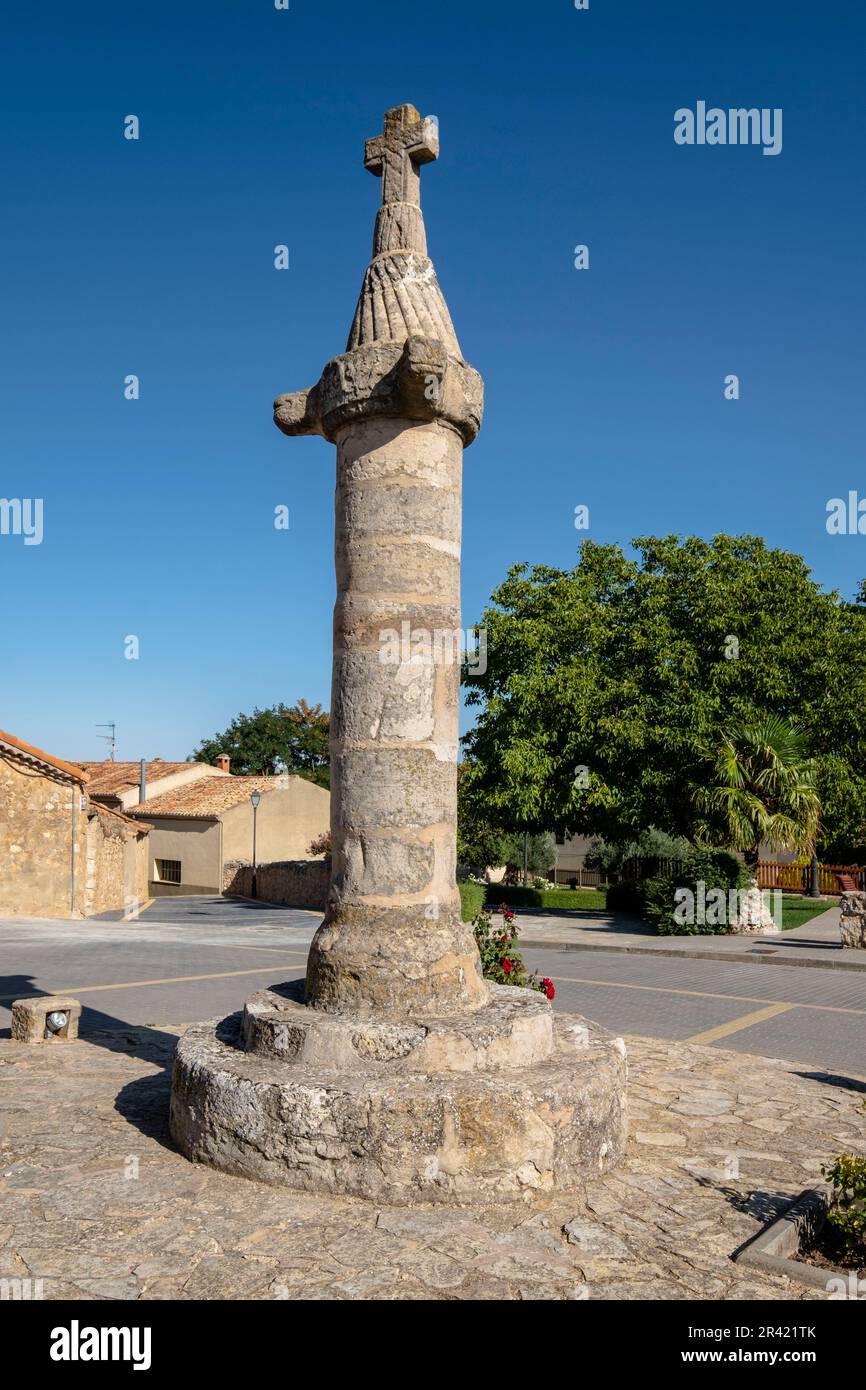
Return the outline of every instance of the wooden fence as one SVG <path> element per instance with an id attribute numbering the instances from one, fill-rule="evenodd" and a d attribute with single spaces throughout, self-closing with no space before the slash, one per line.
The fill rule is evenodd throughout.
<path id="1" fill-rule="evenodd" d="M 793 893 L 811 893 L 812 877 L 811 865 L 770 861 L 758 861 L 758 886 L 763 889 L 776 888 Z M 620 877 L 627 879 L 637 879 L 676 876 L 686 873 L 686 866 L 681 860 L 645 857 L 623 861 Z M 818 886 L 820 895 L 837 896 L 843 892 L 839 876 L 844 875 L 852 877 L 857 890 L 866 891 L 866 868 L 858 865 L 821 865 L 818 871 Z"/>
<path id="2" fill-rule="evenodd" d="M 811 865 L 758 861 L 758 882 L 760 888 L 777 888 L 793 892 L 810 893 L 812 881 Z M 821 895 L 836 896 L 843 891 L 840 882 L 840 875 L 850 876 L 859 890 L 866 890 L 866 868 L 856 865 L 821 865 L 818 870 L 818 887 Z"/>

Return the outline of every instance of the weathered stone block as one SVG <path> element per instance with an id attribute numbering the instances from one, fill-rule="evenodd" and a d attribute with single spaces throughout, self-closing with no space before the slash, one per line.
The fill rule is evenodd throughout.
<path id="1" fill-rule="evenodd" d="M 368 538 L 343 533 L 336 538 L 335 553 L 337 580 L 341 588 L 351 587 L 363 593 L 388 593 L 435 598 L 457 594 L 459 588 L 459 549 L 453 542 L 414 537 L 402 542 L 386 536 L 371 544 Z"/>
<path id="2" fill-rule="evenodd" d="M 866 949 L 866 892 L 858 891 L 849 891 L 842 894 L 840 905 L 841 910 L 840 925 L 841 945 L 846 948 Z"/>
<path id="3" fill-rule="evenodd" d="M 456 819 L 456 744 L 444 749 L 421 749 L 404 746 L 389 748 L 345 748 L 335 761 L 341 784 L 341 803 L 342 826 L 349 832 L 359 833 L 369 828 L 416 828 Z"/>
<path id="4" fill-rule="evenodd" d="M 435 697 L 436 668 L 422 661 L 391 662 L 386 659 L 390 653 L 387 638 L 381 652 L 367 649 L 334 652 L 334 699 L 332 703 L 332 725 L 348 743 L 364 743 L 397 739 L 412 742 L 423 742 L 434 738 L 436 725 Z"/>
<path id="5" fill-rule="evenodd" d="M 338 534 L 368 535 L 375 537 L 390 535 L 408 535 L 431 537 L 454 544 L 460 542 L 460 497 L 455 492 L 393 483 L 389 486 L 374 485 L 342 487 L 338 497 Z"/>
<path id="6" fill-rule="evenodd" d="M 356 422 L 342 433 L 337 452 L 337 486 L 355 485 L 372 481 L 380 483 L 410 480 L 441 492 L 461 489 L 462 451 L 459 440 L 450 428 L 420 424 L 409 420 L 376 419 L 371 421 Z"/>
<path id="7" fill-rule="evenodd" d="M 12 1006 L 11 1037 L 16 1041 L 31 1044 L 72 1042 L 77 1039 L 82 1006 L 80 1002 L 70 997 L 46 995 L 15 1001 Z M 48 1020 L 50 1015 L 57 1015 L 50 1026 Z"/>
<path id="8" fill-rule="evenodd" d="M 307 970 L 307 1000 L 316 1008 L 332 1012 L 347 1011 L 360 1017 L 405 1018 L 472 1011 L 487 1004 L 487 987 L 482 978 L 479 956 L 471 928 L 461 920 L 458 890 L 426 902 L 393 900 L 390 905 L 364 900 L 339 901 L 339 886 L 334 883 L 326 919 L 316 933 L 309 952 Z"/>
<path id="9" fill-rule="evenodd" d="M 436 847 L 431 840 L 367 834 L 356 837 L 346 837 L 343 847 L 343 891 L 350 895 L 387 896 L 395 894 L 419 894 L 429 888 L 434 871 Z"/>

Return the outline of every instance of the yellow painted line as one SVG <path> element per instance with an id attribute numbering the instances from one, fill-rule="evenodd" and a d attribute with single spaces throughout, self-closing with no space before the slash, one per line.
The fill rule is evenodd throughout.
<path id="1" fill-rule="evenodd" d="M 242 943 L 203 942 L 197 941 L 189 944 L 208 947 L 216 951 L 241 950 L 247 952 L 260 952 L 277 953 L 285 956 L 285 945 L 272 947 L 249 945 Z M 171 945 L 184 944 L 174 940 Z"/>
<path id="2" fill-rule="evenodd" d="M 154 898 L 148 898 L 142 905 L 132 910 L 120 919 L 121 922 L 127 922 L 137 920 L 141 913 L 145 911 L 154 902 Z"/>
<path id="3" fill-rule="evenodd" d="M 283 962 L 268 966 L 234 971 L 176 977 L 171 977 L 86 986 L 77 985 L 63 988 L 46 990 L 45 994 L 69 995 L 76 996 L 83 993 L 118 990 L 142 987 L 227 978 L 262 973 L 272 974 L 284 966 L 291 971 L 297 970 L 297 965 Z M 4 996 L 2 1002 L 30 996 Z M 306 957 L 295 957 L 295 962 L 306 963 Z"/>
<path id="4" fill-rule="evenodd" d="M 775 1003 L 761 1009 L 755 1010 L 728 1022 L 686 1038 L 684 1042 L 703 1044 L 717 1041 L 741 1030 L 748 1028 L 796 1007 L 796 1005 Z"/>
<path id="5" fill-rule="evenodd" d="M 213 942 L 211 943 L 204 943 L 218 950 L 227 950 L 234 949 L 255 952 L 263 952 L 284 954 L 286 947 L 271 947 L 247 945 L 243 943 L 228 943 L 224 944 Z"/>
<path id="6" fill-rule="evenodd" d="M 764 1005 L 768 1003 L 766 998 L 683 989 L 679 988 L 654 986 L 578 977 L 555 975 L 551 979 L 563 982 L 614 988 L 618 989 L 654 992 L 700 998 L 707 998 Z M 811 1003 L 784 1001 L 771 1001 L 782 1003 L 787 1007 L 845 1014 L 866 1015 L 866 1009 L 823 1005 Z"/>

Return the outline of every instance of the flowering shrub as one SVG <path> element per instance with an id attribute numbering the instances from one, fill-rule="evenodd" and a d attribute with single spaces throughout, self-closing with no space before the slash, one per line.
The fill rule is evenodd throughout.
<path id="1" fill-rule="evenodd" d="M 545 978 L 540 981 L 534 974 L 528 971 L 517 948 L 518 929 L 516 925 L 515 914 L 511 909 L 503 905 L 500 910 L 502 915 L 502 926 L 495 925 L 490 913 L 482 911 L 474 918 L 473 928 L 481 959 L 484 977 L 498 984 L 535 989 L 544 993 L 550 1001 L 555 997 L 555 989 L 551 980 Z"/>
<path id="2" fill-rule="evenodd" d="M 833 1186 L 833 1199 L 827 1218 L 841 1235 L 847 1247 L 854 1249 L 866 1247 L 866 1159 L 845 1154 L 836 1158 L 832 1165 L 822 1167 L 822 1173 Z"/>
<path id="3" fill-rule="evenodd" d="M 308 853 L 313 856 L 322 855 L 330 856 L 332 848 L 331 837 L 330 831 L 327 831 L 312 841 L 308 848 Z"/>

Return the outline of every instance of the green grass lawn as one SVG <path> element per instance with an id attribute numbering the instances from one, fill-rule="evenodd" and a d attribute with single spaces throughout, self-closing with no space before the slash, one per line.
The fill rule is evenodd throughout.
<path id="1" fill-rule="evenodd" d="M 516 887 L 499 889 L 494 884 L 487 890 L 487 906 L 494 907 L 503 901 L 518 910 L 522 907 L 533 907 L 539 909 L 569 909 L 577 911 L 604 910 L 606 906 L 604 890 L 589 888 L 572 889 L 559 887 L 549 890 L 539 890 Z M 814 900 L 795 894 L 782 894 L 782 926 L 785 931 L 802 925 L 834 905 L 835 899 Z M 463 920 L 470 921 L 483 909 L 485 897 L 485 887 L 472 883 L 460 883 L 460 890 Z"/>
<path id="2" fill-rule="evenodd" d="M 836 904 L 834 899 L 815 900 L 801 895 L 794 895 L 782 894 L 782 928 L 786 930 L 803 925 L 813 918 L 823 913 Z"/>
<path id="3" fill-rule="evenodd" d="M 517 909 L 530 907 L 538 909 L 605 910 L 605 891 L 591 888 L 573 889 L 559 887 L 549 890 L 540 890 L 518 886 L 505 888 L 489 885 L 486 896 L 488 908 L 504 903 Z M 485 891 L 483 886 L 472 883 L 460 883 L 460 890 L 463 920 L 472 920 L 484 905 Z"/>

